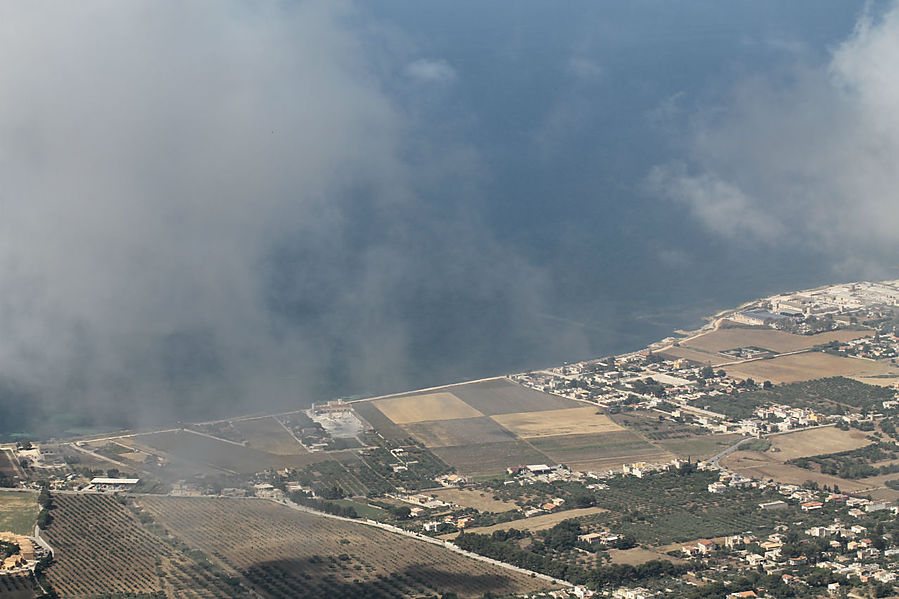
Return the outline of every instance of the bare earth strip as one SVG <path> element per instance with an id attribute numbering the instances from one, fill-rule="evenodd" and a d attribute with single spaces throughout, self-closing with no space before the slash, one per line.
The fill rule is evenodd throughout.
<path id="1" fill-rule="evenodd" d="M 377 400 L 373 404 L 393 422 L 399 425 L 426 421 L 445 420 L 463 418 L 477 418 L 485 415 L 473 408 L 451 393 L 445 392 L 439 392 L 405 397 Z"/>
<path id="2" fill-rule="evenodd" d="M 886 363 L 832 355 L 820 352 L 812 352 L 779 357 L 769 360 L 761 360 L 724 367 L 728 375 L 738 378 L 752 378 L 758 381 L 769 380 L 775 383 L 788 383 L 816 379 L 825 377 L 842 376 L 850 377 L 894 373 L 899 374 L 899 370 Z"/>
<path id="3" fill-rule="evenodd" d="M 530 438 L 576 434 L 602 433 L 625 430 L 594 407 L 582 407 L 569 409 L 496 415 L 491 417 L 502 426 L 523 438 Z"/>
<path id="4" fill-rule="evenodd" d="M 757 329 L 733 328 L 715 330 L 685 342 L 682 345 L 701 350 L 716 352 L 731 349 L 746 347 L 757 347 L 770 350 L 779 353 L 797 351 L 833 341 L 845 342 L 862 337 L 872 335 L 872 331 L 862 331 L 842 330 L 825 332 L 814 335 L 797 335 L 772 329 Z"/>

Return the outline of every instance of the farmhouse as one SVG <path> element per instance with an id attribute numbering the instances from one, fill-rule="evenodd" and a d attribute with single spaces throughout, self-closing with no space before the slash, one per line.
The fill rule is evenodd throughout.
<path id="1" fill-rule="evenodd" d="M 552 468 L 545 464 L 534 464 L 526 466 L 527 470 L 536 475 L 543 474 L 548 474 L 552 472 Z"/>

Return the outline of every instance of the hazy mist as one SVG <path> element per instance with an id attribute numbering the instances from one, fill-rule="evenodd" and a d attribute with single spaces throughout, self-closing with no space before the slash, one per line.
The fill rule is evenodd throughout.
<path id="1" fill-rule="evenodd" d="M 424 7 L 417 3 L 292 2 L 266 6 L 234 2 L 37 3 L 0 5 L 0 376 L 0 432 L 41 425 L 46 432 L 87 425 L 135 425 L 280 408 L 338 395 L 395 391 L 635 348 L 711 310 L 780 288 L 890 272 L 896 226 L 894 157 L 899 140 L 896 115 L 899 8 L 892 4 L 833 3 L 821 16 L 814 1 L 782 9 L 772 2 L 720 7 L 696 0 L 681 10 L 663 3 L 542 5 L 526 3 Z"/>

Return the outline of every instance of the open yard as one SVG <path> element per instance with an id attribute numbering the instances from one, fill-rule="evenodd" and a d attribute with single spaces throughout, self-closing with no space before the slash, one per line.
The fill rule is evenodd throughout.
<path id="1" fill-rule="evenodd" d="M 474 408 L 489 416 L 512 413 L 533 412 L 562 409 L 570 407 L 578 407 L 583 405 L 577 402 L 524 387 L 504 379 L 497 379 L 452 387 L 452 393 Z"/>
<path id="2" fill-rule="evenodd" d="M 479 597 L 487 593 L 504 594 L 536 590 L 544 587 L 546 583 L 506 569 L 464 557 L 441 547 L 364 525 L 317 516 L 263 500 L 241 499 L 187 499 L 159 497 L 141 499 L 141 505 L 159 522 L 191 547 L 218 557 L 228 567 L 238 571 L 258 590 L 268 597 L 316 598 L 321 597 L 416 597 L 455 593 L 463 597 Z M 224 529 L 221 522 L 230 522 Z"/>
<path id="3" fill-rule="evenodd" d="M 451 393 L 445 392 L 439 392 L 377 400 L 372 403 L 393 422 L 400 425 L 419 422 L 465 418 L 476 418 L 484 415 Z"/>
<path id="4" fill-rule="evenodd" d="M 9 531 L 18 534 L 29 535 L 33 534 L 35 522 L 40 509 L 37 503 L 37 492 L 0 491 L 0 531 Z"/>
<path id="5" fill-rule="evenodd" d="M 729 376 L 740 378 L 752 378 L 757 381 L 769 380 L 775 383 L 786 383 L 838 376 L 853 377 L 895 373 L 899 375 L 899 369 L 885 363 L 846 357 L 835 356 L 821 352 L 811 352 L 779 357 L 768 360 L 760 360 L 723 367 Z"/>
<path id="6" fill-rule="evenodd" d="M 494 499 L 493 493 L 489 491 L 483 491 L 467 489 L 441 489 L 443 490 L 432 491 L 427 494 L 436 496 L 440 500 L 454 503 L 461 506 L 473 508 L 480 511 L 495 512 L 503 512 L 516 509 L 516 503 Z"/>
<path id="7" fill-rule="evenodd" d="M 493 420 L 522 438 L 530 438 L 567 435 L 577 435 L 620 431 L 625 430 L 594 406 L 536 412 L 515 413 L 492 416 Z"/>
<path id="8" fill-rule="evenodd" d="M 779 353 L 795 351 L 834 341 L 846 342 L 860 337 L 873 335 L 871 331 L 858 331 L 846 330 L 830 331 L 813 335 L 798 335 L 772 329 L 728 328 L 724 328 L 706 333 L 689 341 L 682 341 L 682 346 L 713 352 L 744 347 L 757 347 Z"/>
<path id="9" fill-rule="evenodd" d="M 232 422 L 234 428 L 238 430 L 246 440 L 248 447 L 276 455 L 293 455 L 306 454 L 307 452 L 274 417 L 265 417 L 236 421 Z"/>

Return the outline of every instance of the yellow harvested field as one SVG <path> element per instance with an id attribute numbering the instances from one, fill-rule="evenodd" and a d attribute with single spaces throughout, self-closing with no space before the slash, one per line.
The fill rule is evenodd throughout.
<path id="1" fill-rule="evenodd" d="M 758 381 L 770 380 L 774 383 L 788 383 L 837 376 L 853 377 L 858 376 L 899 373 L 899 369 L 886 363 L 832 355 L 820 352 L 810 352 L 779 357 L 769 360 L 760 360 L 723 367 L 728 375 L 737 378 L 752 378 Z"/>
<path id="2" fill-rule="evenodd" d="M 407 424 L 420 422 L 482 417 L 484 415 L 449 392 L 440 392 L 427 394 L 378 400 L 373 402 L 380 411 L 396 424 Z"/>
<path id="3" fill-rule="evenodd" d="M 779 451 L 767 451 L 773 459 L 780 462 L 785 462 L 791 459 L 844 451 L 855 449 L 866 446 L 871 443 L 865 432 L 855 429 L 844 431 L 831 426 L 769 437 L 773 448 Z"/>
<path id="4" fill-rule="evenodd" d="M 495 531 L 512 529 L 536 531 L 549 529 L 563 521 L 569 519 L 599 514 L 609 511 L 598 507 L 588 507 L 554 512 L 484 527 L 468 528 L 466 532 L 481 534 L 491 534 Z M 440 538 L 454 538 L 459 533 L 453 533 Z"/>
<path id="5" fill-rule="evenodd" d="M 836 340 L 842 342 L 872 335 L 871 331 L 858 331 L 846 330 L 830 331 L 813 335 L 797 335 L 772 329 L 729 328 L 712 331 L 688 341 L 683 341 L 680 345 L 707 351 L 715 352 L 743 347 L 757 347 L 767 349 L 779 353 L 795 351 Z"/>
<path id="6" fill-rule="evenodd" d="M 481 511 L 494 512 L 498 513 L 516 509 L 517 505 L 512 502 L 494 499 L 493 492 L 464 489 L 445 489 L 431 492 L 428 493 L 443 501 L 450 502 L 465 507 L 473 508 Z"/>
<path id="7" fill-rule="evenodd" d="M 505 428 L 523 438 L 530 438 L 576 434 L 602 433 L 626 430 L 594 407 L 584 407 L 567 409 L 536 412 L 529 412 L 497 415 L 490 417 Z"/>

